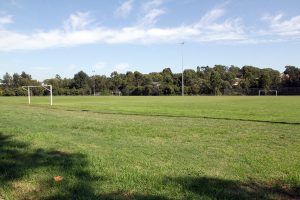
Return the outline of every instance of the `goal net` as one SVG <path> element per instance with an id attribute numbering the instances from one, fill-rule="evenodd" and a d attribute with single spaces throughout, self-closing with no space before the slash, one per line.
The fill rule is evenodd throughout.
<path id="1" fill-rule="evenodd" d="M 36 88 L 41 87 L 50 92 L 50 103 L 51 107 L 53 104 L 53 100 L 52 89 L 52 85 L 47 85 L 43 84 L 39 86 L 22 86 L 22 88 L 26 90 L 28 95 L 28 104 L 31 104 L 31 90 L 32 88 Z"/>
<path id="2" fill-rule="evenodd" d="M 273 95 L 277 96 L 278 93 L 277 90 L 259 90 L 259 91 L 258 95 L 261 96 L 265 95 L 264 96 L 270 95 L 269 96 Z"/>

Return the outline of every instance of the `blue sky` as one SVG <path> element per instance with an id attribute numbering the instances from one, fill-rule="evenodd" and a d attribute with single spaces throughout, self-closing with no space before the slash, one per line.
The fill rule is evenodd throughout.
<path id="1" fill-rule="evenodd" d="M 113 71 L 124 72 L 137 70 L 144 73 L 161 70 L 166 67 L 170 67 L 174 72 L 180 72 L 181 66 L 180 42 L 184 41 L 183 51 L 185 68 L 194 68 L 198 66 L 220 64 L 241 66 L 246 65 L 253 65 L 261 68 L 272 67 L 282 72 L 285 65 L 291 65 L 300 66 L 300 0 L 294 0 L 178 0 L 16 0 L 0 0 L 0 74 L 25 71 L 33 75 L 33 78 L 40 80 L 53 77 L 58 73 L 63 77 L 71 77 L 81 69 L 91 75 L 93 70 L 98 74 L 108 75 Z"/>

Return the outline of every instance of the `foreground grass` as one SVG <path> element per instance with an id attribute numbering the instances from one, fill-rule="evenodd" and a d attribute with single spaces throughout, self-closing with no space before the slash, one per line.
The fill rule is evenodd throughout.
<path id="1" fill-rule="evenodd" d="M 6 199 L 238 199 L 249 199 L 253 198 L 268 199 L 300 199 L 300 144 L 299 97 L 264 98 L 240 97 L 192 97 L 188 98 L 174 97 L 124 97 L 120 98 L 114 97 L 97 98 L 85 97 L 61 97 L 56 99 L 54 108 L 47 107 L 45 98 L 37 98 L 33 106 L 25 105 L 26 98 L 0 98 L 0 197 Z M 52 181 L 57 174 L 65 178 L 59 183 Z M 250 112 L 242 114 L 242 110 Z"/>

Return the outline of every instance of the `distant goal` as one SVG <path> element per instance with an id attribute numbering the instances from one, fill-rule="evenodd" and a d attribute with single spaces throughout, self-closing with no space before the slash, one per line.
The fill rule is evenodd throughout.
<path id="1" fill-rule="evenodd" d="M 258 95 L 261 96 L 268 96 L 266 95 L 271 96 L 272 95 L 277 96 L 278 95 L 278 91 L 276 90 L 259 90 Z"/>
<path id="2" fill-rule="evenodd" d="M 23 86 L 21 87 L 25 90 L 27 90 L 28 98 L 28 103 L 30 106 L 31 102 L 31 88 L 34 88 L 41 87 L 50 92 L 50 104 L 52 107 L 53 103 L 53 96 L 52 89 L 52 85 L 49 85 L 43 84 L 39 86 Z"/>

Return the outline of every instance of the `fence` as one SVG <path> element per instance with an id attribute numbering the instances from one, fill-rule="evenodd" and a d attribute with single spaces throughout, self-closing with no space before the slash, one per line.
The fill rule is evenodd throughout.
<path id="1" fill-rule="evenodd" d="M 223 91 L 223 95 L 243 95 L 256 96 L 259 94 L 259 90 L 263 90 L 263 88 L 251 88 L 247 89 L 226 89 Z M 272 88 L 269 90 L 277 90 L 278 95 L 300 95 L 300 87 L 283 87 L 281 88 Z M 269 95 L 275 95 L 275 92 L 270 92 L 266 94 Z"/>

